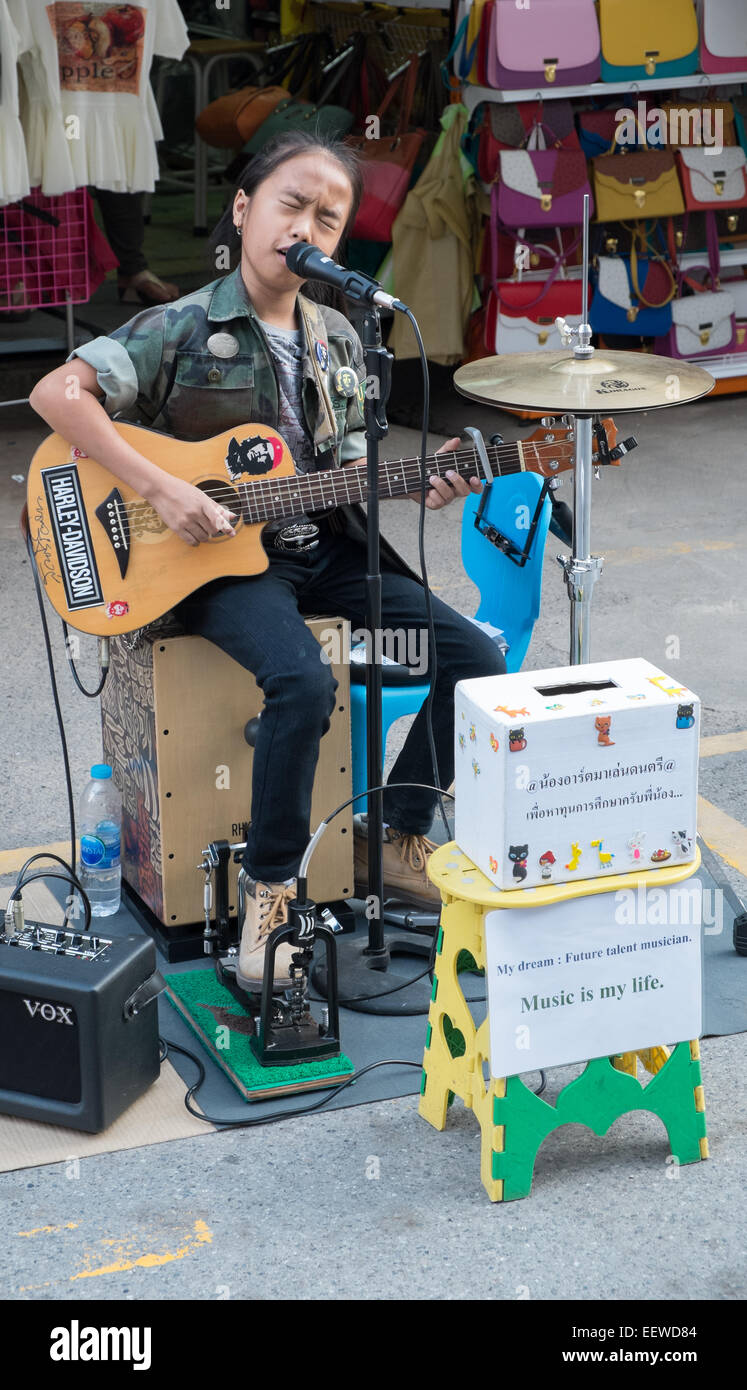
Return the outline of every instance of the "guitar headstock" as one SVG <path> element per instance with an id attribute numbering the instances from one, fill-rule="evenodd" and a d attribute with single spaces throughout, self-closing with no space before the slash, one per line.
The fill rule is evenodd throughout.
<path id="1" fill-rule="evenodd" d="M 536 458 L 536 471 L 544 477 L 552 477 L 575 466 L 575 443 L 573 427 L 564 423 L 556 425 L 552 423 L 540 427 L 522 443 L 525 451 L 529 445 L 533 445 Z M 622 455 L 613 458 L 609 456 L 617 445 L 618 432 L 614 421 L 609 417 L 600 421 L 606 443 L 606 450 L 601 452 L 595 435 L 592 462 L 596 467 L 606 463 L 619 466 Z"/>

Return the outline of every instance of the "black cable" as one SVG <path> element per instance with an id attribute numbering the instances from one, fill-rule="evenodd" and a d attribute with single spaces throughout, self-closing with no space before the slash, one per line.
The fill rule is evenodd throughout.
<path id="1" fill-rule="evenodd" d="M 188 1088 L 184 1098 L 185 1107 L 194 1117 L 222 1128 L 235 1128 L 254 1127 L 275 1122 L 282 1119 L 299 1117 L 320 1109 L 341 1092 L 369 1072 L 379 1067 L 392 1065 L 412 1067 L 422 1070 L 422 1062 L 399 1059 L 387 1059 L 371 1063 L 352 1074 L 337 1086 L 325 1092 L 324 1096 L 318 1101 L 306 1106 L 245 1120 L 223 1120 L 194 1109 L 189 1102 L 206 1080 L 206 1071 L 201 1059 L 184 1047 L 159 1036 L 159 1041 L 165 1048 L 161 1061 L 165 1060 L 171 1050 L 181 1053 L 195 1063 L 200 1073 L 197 1082 Z"/>
<path id="2" fill-rule="evenodd" d="M 90 901 L 76 875 L 71 872 L 64 874 L 52 870 L 32 874 L 19 885 L 17 882 L 10 896 L 8 902 L 7 912 L 12 902 L 21 898 L 23 888 L 35 881 L 52 878 L 60 880 L 76 888 L 82 897 L 84 909 L 84 930 L 88 931 L 91 924 L 91 910 Z M 63 926 L 67 923 L 69 909 L 66 905 L 63 921 Z"/>
<path id="3" fill-rule="evenodd" d="M 18 887 L 19 881 L 25 873 L 29 866 L 37 860 L 47 858 L 55 861 L 68 871 L 72 867 L 59 856 L 53 852 L 43 851 L 34 854 L 28 858 L 17 873 L 16 882 L 16 887 Z"/>
<path id="4" fill-rule="evenodd" d="M 186 1090 L 184 1099 L 185 1107 L 192 1116 L 202 1121 L 216 1125 L 224 1129 L 233 1129 L 253 1127 L 274 1123 L 280 1120 L 301 1117 L 322 1108 L 341 1092 L 371 1071 L 383 1066 L 405 1066 L 422 1070 L 422 1063 L 403 1059 L 385 1059 L 368 1064 L 354 1073 L 339 1085 L 326 1091 L 323 1097 L 310 1105 L 272 1113 L 247 1120 L 225 1120 L 197 1110 L 189 1103 L 206 1080 L 206 1070 L 201 1058 L 182 1046 L 159 1036 L 159 1043 L 163 1049 L 158 1058 L 162 1064 L 172 1050 L 186 1057 L 196 1065 L 199 1074 L 196 1082 Z M 546 1073 L 540 1070 L 540 1087 L 532 1094 L 541 1095 L 546 1086 Z"/>
<path id="5" fill-rule="evenodd" d="M 421 484 L 418 532 L 420 566 L 424 589 L 428 629 L 429 651 L 428 673 L 429 689 L 425 703 L 427 732 L 435 785 L 438 793 L 438 803 L 446 833 L 450 833 L 446 814 L 441 795 L 440 780 L 432 721 L 432 706 L 435 693 L 435 682 L 437 670 L 437 658 L 430 586 L 428 582 L 424 541 L 425 498 L 428 487 L 426 471 L 427 439 L 430 410 L 430 386 L 427 357 L 418 324 L 411 310 L 405 307 L 404 311 L 411 324 L 417 341 L 423 376 L 423 410 L 421 432 Z"/>
<path id="6" fill-rule="evenodd" d="M 71 853 L 70 867 L 73 872 L 76 859 L 76 835 L 74 801 L 69 757 L 56 679 L 52 650 L 43 599 L 31 540 L 30 529 L 26 535 L 27 550 L 29 554 L 40 614 L 48 664 L 54 704 L 62 749 L 67 791 L 70 829 Z M 67 910 L 63 921 L 67 922 Z"/>
<path id="7" fill-rule="evenodd" d="M 66 656 L 75 683 L 80 692 L 87 698 L 97 698 L 101 693 L 106 682 L 109 670 L 108 657 L 106 664 L 101 663 L 101 678 L 96 690 L 90 691 L 84 687 L 78 675 L 74 659 L 71 653 L 67 623 L 62 619 L 62 626 L 64 635 Z"/>

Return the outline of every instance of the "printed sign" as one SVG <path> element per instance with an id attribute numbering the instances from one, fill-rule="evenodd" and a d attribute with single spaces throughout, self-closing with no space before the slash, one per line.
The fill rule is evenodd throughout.
<path id="1" fill-rule="evenodd" d="M 119 94 L 137 94 L 139 90 L 145 28 L 145 12 L 142 7 L 130 4 L 82 3 L 78 0 L 60 0 L 55 4 L 47 4 L 47 13 L 57 42 L 61 90 L 72 92 L 107 92 Z"/>
<path id="2" fill-rule="evenodd" d="M 104 601 L 84 505 L 81 494 L 77 468 L 74 463 L 41 470 L 51 525 L 68 608 L 72 611 L 95 606 Z"/>
<path id="3" fill-rule="evenodd" d="M 499 909 L 485 915 L 492 1076 L 501 1077 L 699 1037 L 701 1029 L 701 950 L 702 882 L 693 876 L 682 883 L 593 894 L 537 908 Z"/>

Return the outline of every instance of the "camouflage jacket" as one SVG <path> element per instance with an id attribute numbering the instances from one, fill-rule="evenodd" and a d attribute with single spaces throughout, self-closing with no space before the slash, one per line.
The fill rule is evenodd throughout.
<path id="1" fill-rule="evenodd" d="M 254 421 L 278 428 L 278 384 L 272 353 L 238 269 L 173 303 L 146 308 L 114 332 L 78 347 L 74 353 L 95 368 L 108 414 L 190 441 L 205 439 L 233 427 Z M 314 444 L 318 468 L 333 468 L 366 455 L 363 410 L 365 367 L 360 339 L 342 313 L 297 296 L 304 336 L 302 400 L 307 429 Z M 361 506 L 350 504 L 336 509 L 342 530 L 353 540 L 366 544 L 366 518 Z M 418 578 L 383 537 L 380 552 L 399 572 Z"/>

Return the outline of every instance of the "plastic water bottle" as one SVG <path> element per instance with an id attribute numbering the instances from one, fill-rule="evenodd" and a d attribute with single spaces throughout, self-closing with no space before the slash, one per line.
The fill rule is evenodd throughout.
<path id="1" fill-rule="evenodd" d="M 119 792 L 112 780 L 112 767 L 107 764 L 97 764 L 90 768 L 90 780 L 82 795 L 79 810 L 80 858 L 78 874 L 81 883 L 90 900 L 92 915 L 98 917 L 113 915 L 119 910 L 121 890 L 121 800 Z"/>

